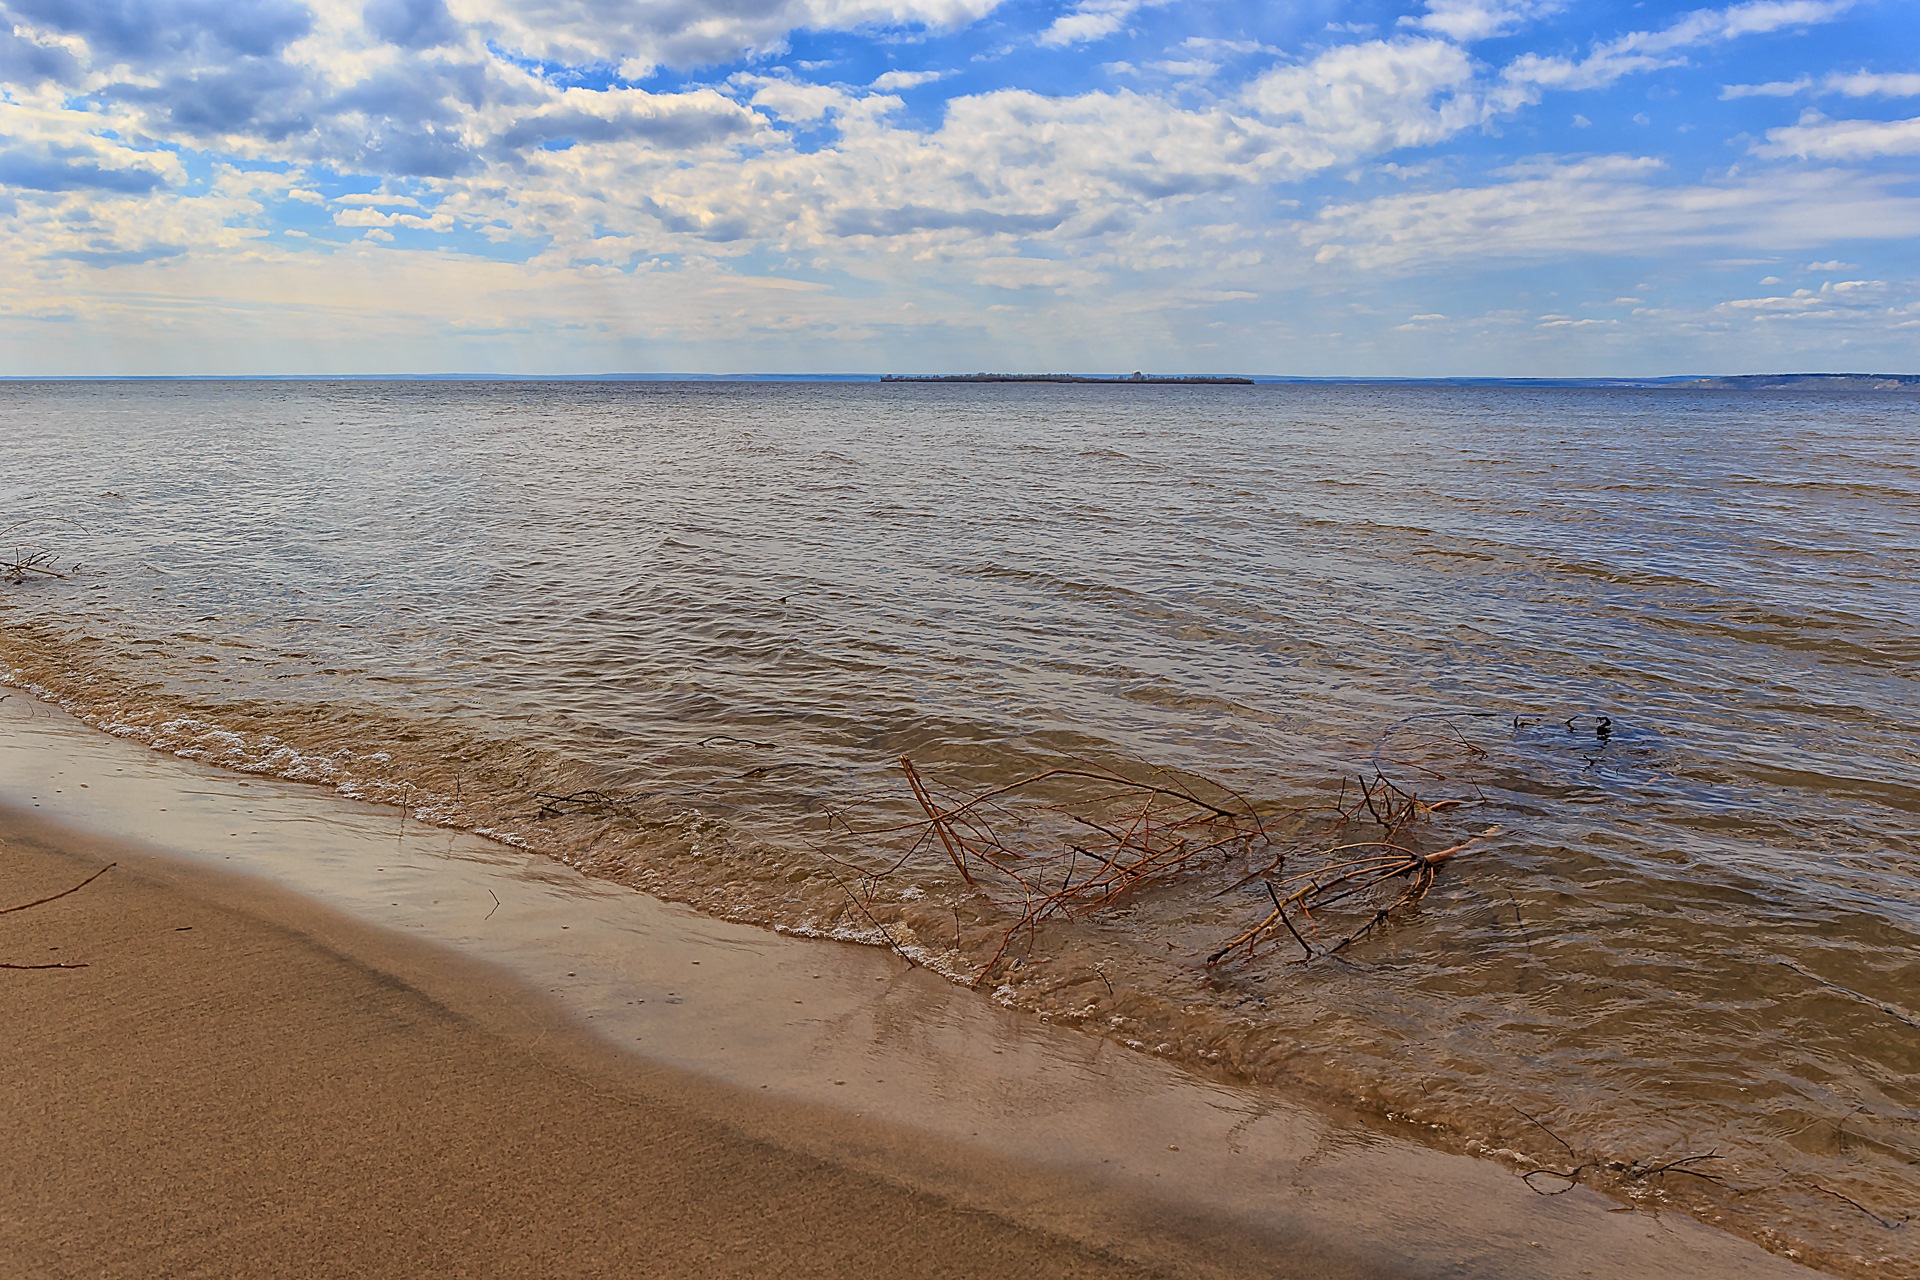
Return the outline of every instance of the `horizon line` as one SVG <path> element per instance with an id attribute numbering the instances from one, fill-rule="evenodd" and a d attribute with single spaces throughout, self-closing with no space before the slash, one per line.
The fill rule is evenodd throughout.
<path id="1" fill-rule="evenodd" d="M 1041 374 L 974 372 L 956 374 L 687 372 L 611 373 L 370 373 L 0 374 L 0 382 L 319 382 L 342 381 L 395 382 L 808 382 L 879 383 L 887 379 L 938 379 L 964 384 L 968 379 L 1010 378 L 1043 380 L 1060 377 L 1108 379 L 1127 386 L 1128 374 L 1052 371 Z M 1494 384 L 1654 386 L 1695 381 L 1780 378 L 1807 379 L 1920 379 L 1920 373 L 1851 371 L 1766 371 L 1751 374 L 1699 373 L 1647 375 L 1303 375 L 1223 373 L 1158 373 L 1147 376 L 1160 380 L 1187 378 L 1246 377 L 1258 384 Z"/>

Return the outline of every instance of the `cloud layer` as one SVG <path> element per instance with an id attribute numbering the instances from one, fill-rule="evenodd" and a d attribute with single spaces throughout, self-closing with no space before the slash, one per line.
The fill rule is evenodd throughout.
<path id="1" fill-rule="evenodd" d="M 1531 331 L 1561 333 L 1555 359 L 1618 361 L 1624 333 L 1669 354 L 1683 333 L 1705 360 L 1736 318 L 1742 283 L 1698 265 L 1916 239 L 1920 205 L 1902 161 L 1920 152 L 1920 123 L 1897 106 L 1920 91 L 1920 62 L 1868 66 L 1860 7 L 1843 0 L 1754 0 L 1609 30 L 1550 0 L 1431 0 L 1388 19 L 1307 28 L 1264 5 L 1189 7 L 1166 0 L 1079 0 L 1040 11 L 981 0 L 0 0 L 0 333 L 14 372 L 155 372 L 215 350 L 255 371 L 356 367 L 372 351 L 413 368 L 886 368 L 1028 363 L 1386 373 L 1456 359 L 1469 314 L 1546 316 Z M 1589 279 L 1610 299 L 1664 273 L 1671 303 L 1583 317 L 1505 280 L 1515 271 Z M 1836 45 L 1826 69 L 1770 79 L 1767 58 L 1804 55 L 1813 38 Z M 1794 314 L 1835 314 L 1835 343 L 1861 341 L 1856 314 L 1805 306 Z M 1893 107 L 1830 117 L 1799 99 Z M 1910 330 L 1889 326 L 1886 352 L 1912 352 Z M 404 338 L 366 342 L 398 316 Z M 1889 298 L 1915 288 L 1889 269 Z"/>

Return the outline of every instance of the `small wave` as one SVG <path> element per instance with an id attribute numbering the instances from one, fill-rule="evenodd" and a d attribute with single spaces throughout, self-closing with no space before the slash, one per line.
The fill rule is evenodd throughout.
<path id="1" fill-rule="evenodd" d="M 1069 578 L 1039 570 L 988 562 L 961 570 L 966 576 L 1021 584 L 1067 600 L 1124 605 L 1136 609 L 1145 605 L 1160 610 L 1158 603 L 1143 593 L 1109 583 Z"/>

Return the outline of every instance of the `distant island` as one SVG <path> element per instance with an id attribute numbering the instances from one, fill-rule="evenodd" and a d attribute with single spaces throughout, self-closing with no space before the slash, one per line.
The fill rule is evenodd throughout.
<path id="1" fill-rule="evenodd" d="M 978 373 L 955 375 L 884 375 L 880 381 L 887 383 L 1031 383 L 1165 385 L 1253 385 L 1255 379 L 1242 376 L 1194 375 L 1150 375 L 1138 371 L 1125 376 L 1106 376 L 1063 374 L 1036 374 Z"/>
<path id="2" fill-rule="evenodd" d="M 1759 374 L 1686 379 L 1665 384 L 1679 387 L 1724 390 L 1776 391 L 1869 390 L 1880 391 L 1920 391 L 1920 374 Z"/>

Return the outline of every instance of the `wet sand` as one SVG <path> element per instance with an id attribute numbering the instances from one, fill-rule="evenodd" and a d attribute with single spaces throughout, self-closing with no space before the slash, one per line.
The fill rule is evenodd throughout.
<path id="1" fill-rule="evenodd" d="M 76 894 L 0 918 L 0 962 L 86 964 L 82 970 L 0 971 L 8 1032 L 0 1041 L 0 1275 L 347 1274 L 1406 1276 L 1808 1276 L 1804 1269 L 1678 1215 L 1628 1211 L 1588 1191 L 1542 1198 L 1493 1162 L 1449 1155 L 1279 1097 L 1203 1078 L 994 1005 L 872 949 L 787 937 L 703 917 L 473 837 L 409 825 L 394 811 L 178 760 L 98 733 L 17 692 L 0 703 L 0 907 L 65 889 L 110 860 L 120 865 Z"/>

